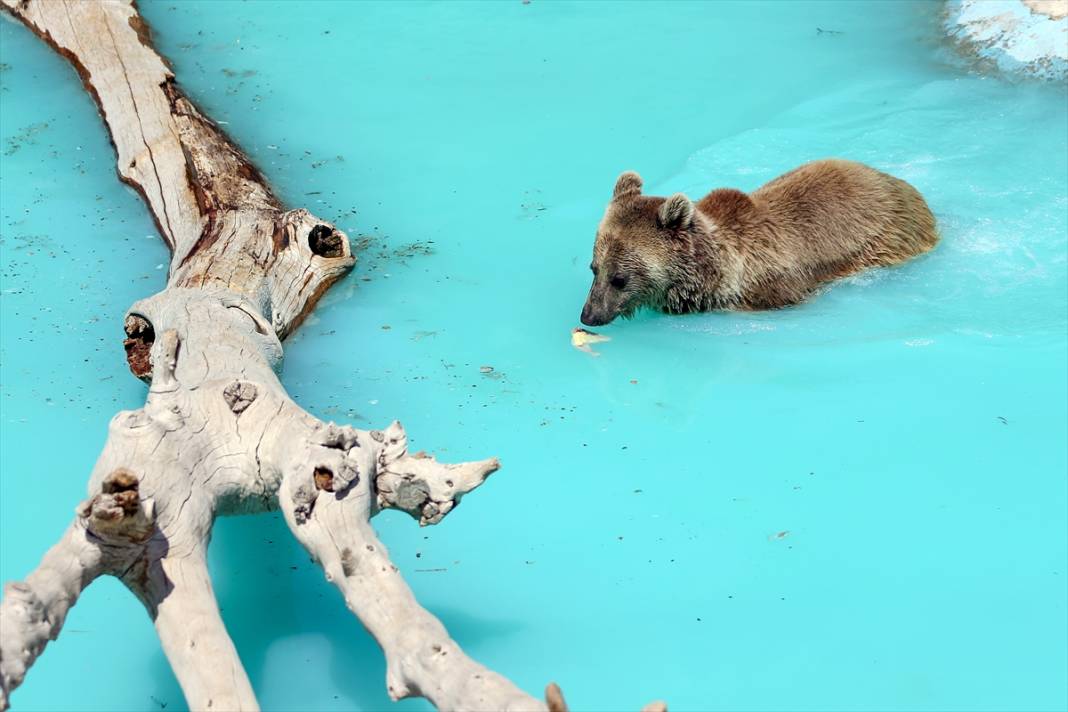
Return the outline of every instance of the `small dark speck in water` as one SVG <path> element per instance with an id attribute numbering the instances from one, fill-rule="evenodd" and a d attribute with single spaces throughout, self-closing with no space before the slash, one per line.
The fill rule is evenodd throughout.
<path id="1" fill-rule="evenodd" d="M 844 34 L 844 32 L 835 30 L 828 29 L 824 29 L 819 27 L 816 28 L 817 34 L 840 35 Z"/>
<path id="2" fill-rule="evenodd" d="M 166 709 L 168 703 L 160 700 L 154 696 L 150 695 L 150 699 L 157 705 L 162 709 Z"/>
<path id="3" fill-rule="evenodd" d="M 522 213 L 521 217 L 528 219 L 533 219 L 538 217 L 537 213 L 541 212 L 546 210 L 546 206 L 538 199 L 529 200 L 520 205 Z M 528 196 L 528 198 L 535 198 L 540 197 L 541 192 L 540 188 L 524 191 L 524 195 Z"/>
<path id="4" fill-rule="evenodd" d="M 634 495 L 635 494 L 639 494 L 643 492 L 643 490 L 641 489 L 637 489 L 633 490 Z"/>
<path id="5" fill-rule="evenodd" d="M 1007 425 L 1008 423 L 1007 419 L 1002 416 L 997 416 L 998 419 L 1002 424 Z"/>

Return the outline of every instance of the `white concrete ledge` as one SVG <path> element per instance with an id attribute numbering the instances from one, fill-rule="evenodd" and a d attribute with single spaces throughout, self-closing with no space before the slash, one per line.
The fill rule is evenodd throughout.
<path id="1" fill-rule="evenodd" d="M 994 67 L 1006 73 L 1062 82 L 1068 77 L 1068 0 L 948 0 L 946 5 L 945 28 L 964 53 L 984 65 Z"/>

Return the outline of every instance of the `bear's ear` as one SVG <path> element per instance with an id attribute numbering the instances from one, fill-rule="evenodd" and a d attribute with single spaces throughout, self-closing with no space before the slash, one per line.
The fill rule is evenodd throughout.
<path id="1" fill-rule="evenodd" d="M 688 228 L 693 222 L 694 205 L 683 193 L 677 193 L 666 199 L 660 207 L 658 213 L 658 221 L 661 227 L 674 230 Z"/>
<path id="2" fill-rule="evenodd" d="M 619 176 L 615 185 L 613 193 L 613 200 L 629 194 L 640 194 L 643 183 L 641 177 L 635 171 L 626 171 Z"/>

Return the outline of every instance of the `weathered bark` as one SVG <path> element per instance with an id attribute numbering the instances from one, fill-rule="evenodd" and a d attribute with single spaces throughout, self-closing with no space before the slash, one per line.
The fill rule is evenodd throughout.
<path id="1" fill-rule="evenodd" d="M 127 355 L 132 372 L 151 383 L 144 408 L 116 414 L 89 482 L 88 497 L 67 532 L 24 582 L 9 584 L 0 605 L 0 710 L 48 641 L 55 638 L 81 590 L 100 575 L 118 576 L 143 603 L 155 622 L 162 645 L 192 709 L 255 710 L 258 703 L 219 613 L 204 558 L 215 516 L 282 508 L 288 523 L 383 648 L 388 662 L 387 688 L 394 699 L 421 694 L 442 709 L 547 709 L 546 705 L 465 656 L 434 617 L 419 605 L 369 526 L 369 518 L 386 506 L 406 510 L 422 524 L 436 523 L 499 466 L 495 460 L 449 467 L 422 455 L 408 455 L 404 431 L 397 422 L 382 431 L 364 431 L 318 420 L 291 401 L 275 374 L 282 355 L 281 340 L 297 326 L 325 290 L 355 262 L 345 233 L 304 210 L 285 210 L 241 151 L 181 93 L 169 68 L 152 47 L 148 29 L 130 0 L 0 0 L 7 9 L 73 63 L 100 108 L 116 150 L 119 177 L 143 195 L 172 254 L 166 289 L 132 306 L 125 321 Z M 552 708 L 561 710 L 562 696 L 553 687 Z"/>

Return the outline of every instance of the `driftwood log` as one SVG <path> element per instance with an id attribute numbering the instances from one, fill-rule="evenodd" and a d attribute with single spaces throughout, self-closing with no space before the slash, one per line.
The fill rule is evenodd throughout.
<path id="1" fill-rule="evenodd" d="M 168 65 L 153 48 L 148 28 L 131 0 L 0 0 L 6 9 L 72 63 L 99 106 L 116 151 L 119 178 L 142 194 L 172 255 L 165 290 L 133 305 L 125 318 L 125 346 L 131 372 L 150 384 L 144 408 L 117 413 L 110 423 L 107 441 L 90 477 L 87 496 L 66 532 L 24 581 L 7 584 L 0 605 L 0 711 L 50 639 L 54 640 L 82 590 L 103 574 L 119 577 L 146 607 L 191 709 L 256 710 L 257 700 L 219 613 L 206 563 L 206 551 L 215 516 L 281 509 L 291 530 L 341 592 L 347 604 L 381 645 L 387 659 L 387 687 L 392 699 L 422 695 L 441 710 L 566 710 L 557 686 L 549 685 L 545 701 L 527 695 L 506 679 L 467 657 L 436 618 L 419 605 L 368 522 L 382 508 L 403 509 L 424 525 L 437 523 L 499 466 L 496 458 L 451 466 L 407 451 L 405 432 L 399 423 L 368 432 L 319 420 L 291 401 L 276 374 L 282 355 L 281 340 L 301 322 L 327 288 L 355 264 L 346 234 L 303 209 L 285 210 L 249 159 L 180 90 Z"/>

